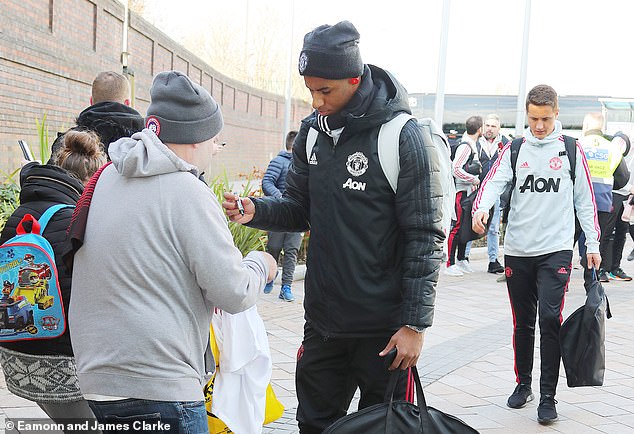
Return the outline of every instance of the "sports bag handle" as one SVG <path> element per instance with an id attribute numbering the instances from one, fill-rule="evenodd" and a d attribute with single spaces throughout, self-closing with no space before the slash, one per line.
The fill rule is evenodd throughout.
<path id="1" fill-rule="evenodd" d="M 29 221 L 32 223 L 31 233 L 42 235 L 48 223 L 53 215 L 58 211 L 65 208 L 74 208 L 74 205 L 64 204 L 58 204 L 50 207 L 43 213 L 39 219 L 35 219 L 31 214 L 27 214 L 23 217 L 19 223 L 16 228 L 16 232 L 19 236 L 27 233 L 24 228 L 23 224 Z"/>
<path id="2" fill-rule="evenodd" d="M 417 404 L 419 412 L 420 421 L 423 433 L 431 433 L 431 425 L 429 413 L 427 411 L 427 406 L 422 386 L 417 370 L 416 366 L 412 366 L 411 369 L 416 386 Z M 393 406 L 394 394 L 398 381 L 400 370 L 394 370 L 390 376 L 386 390 L 390 393 L 389 405 L 387 410 L 385 432 L 390 433 L 394 432 L 394 415 Z"/>

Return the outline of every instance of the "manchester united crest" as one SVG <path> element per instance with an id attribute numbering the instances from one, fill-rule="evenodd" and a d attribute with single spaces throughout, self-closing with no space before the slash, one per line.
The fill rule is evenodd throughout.
<path id="1" fill-rule="evenodd" d="M 351 175 L 355 176 L 359 176 L 363 175 L 366 171 L 368 167 L 368 160 L 366 156 L 361 152 L 356 152 L 356 153 L 349 155 L 346 163 L 347 169 Z"/>
<path id="2" fill-rule="evenodd" d="M 554 170 L 558 170 L 561 169 L 562 165 L 562 162 L 560 158 L 558 157 L 554 157 L 550 159 L 549 164 L 550 168 Z"/>

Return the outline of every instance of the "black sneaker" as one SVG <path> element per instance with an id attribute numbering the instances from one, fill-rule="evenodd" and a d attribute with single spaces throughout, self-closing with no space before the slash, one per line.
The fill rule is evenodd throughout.
<path id="1" fill-rule="evenodd" d="M 558 416 L 555 405 L 558 402 L 555 400 L 553 395 L 541 395 L 540 402 L 537 412 L 537 419 L 540 424 L 549 424 L 557 420 Z"/>
<path id="2" fill-rule="evenodd" d="M 608 278 L 613 280 L 628 281 L 632 281 L 632 277 L 628 276 L 620 267 L 614 270 L 613 270 L 608 274 Z"/>
<path id="3" fill-rule="evenodd" d="M 503 266 L 497 260 L 494 261 L 489 263 L 488 268 L 488 273 L 496 274 L 501 273 L 505 271 Z"/>
<path id="4" fill-rule="evenodd" d="M 598 280 L 601 282 L 606 283 L 604 282 L 609 282 L 609 278 L 605 270 L 601 269 L 600 269 L 598 273 Z"/>
<path id="5" fill-rule="evenodd" d="M 511 396 L 507 399 L 507 406 L 516 409 L 524 407 L 526 403 L 531 401 L 535 398 L 532 392 L 531 386 L 526 384 L 518 384 L 515 389 Z"/>

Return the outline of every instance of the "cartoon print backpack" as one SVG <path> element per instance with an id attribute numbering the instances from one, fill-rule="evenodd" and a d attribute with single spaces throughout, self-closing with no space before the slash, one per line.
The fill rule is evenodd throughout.
<path id="1" fill-rule="evenodd" d="M 30 214 L 25 215 L 16 228 L 17 235 L 0 246 L 0 277 L 3 283 L 2 294 L 0 298 L 0 342 L 7 342 L 36 339 L 55 338 L 64 333 L 66 326 L 64 311 L 53 250 L 49 242 L 42 235 L 51 217 L 61 209 L 75 207 L 71 205 L 59 204 L 49 207 L 38 221 Z M 31 232 L 25 232 L 24 222 L 32 222 Z"/>

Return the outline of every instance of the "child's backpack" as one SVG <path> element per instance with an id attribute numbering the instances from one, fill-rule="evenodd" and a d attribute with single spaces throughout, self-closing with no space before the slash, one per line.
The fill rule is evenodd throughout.
<path id="1" fill-rule="evenodd" d="M 26 214 L 17 226 L 16 231 L 17 235 L 0 246 L 0 277 L 3 282 L 2 296 L 0 300 L 0 342 L 7 342 L 38 339 L 54 338 L 63 334 L 66 328 L 65 314 L 59 284 L 54 252 L 49 242 L 42 235 L 52 215 L 63 208 L 73 208 L 73 205 L 59 204 L 47 209 L 38 221 L 30 214 Z M 23 224 L 30 221 L 32 225 L 30 232 L 26 232 Z"/>

